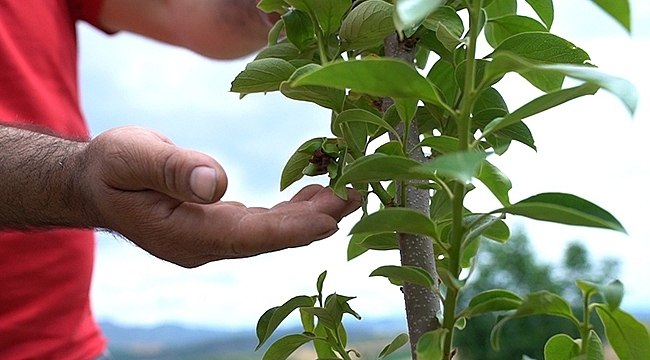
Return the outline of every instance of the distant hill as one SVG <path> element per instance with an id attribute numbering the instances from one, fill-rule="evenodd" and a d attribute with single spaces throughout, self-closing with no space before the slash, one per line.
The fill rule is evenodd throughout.
<path id="1" fill-rule="evenodd" d="M 109 342 L 109 347 L 115 360 L 245 360 L 260 359 L 264 353 L 264 349 L 254 352 L 257 341 L 254 326 L 250 330 L 240 331 L 232 331 L 216 329 L 195 328 L 178 325 L 165 325 L 153 327 L 123 326 L 101 321 L 100 325 Z M 346 324 L 349 335 L 350 343 L 360 350 L 364 348 L 366 352 L 377 355 L 380 350 L 398 334 L 406 331 L 406 325 L 404 319 L 387 319 L 378 321 L 351 321 Z M 293 329 L 280 329 L 278 334 L 271 338 L 267 345 L 277 338 L 291 332 L 300 332 L 299 328 Z"/>

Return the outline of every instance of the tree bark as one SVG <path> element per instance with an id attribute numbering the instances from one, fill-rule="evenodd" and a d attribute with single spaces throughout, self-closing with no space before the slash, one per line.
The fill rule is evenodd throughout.
<path id="1" fill-rule="evenodd" d="M 440 308 L 441 300 L 435 292 L 422 286 L 409 283 L 404 283 L 403 289 L 411 349 L 413 360 L 417 359 L 415 351 L 419 339 L 425 333 L 441 327 L 436 315 Z M 438 283 L 438 278 L 435 266 L 435 255 L 433 251 L 433 242 L 431 238 L 425 236 L 399 233 L 398 238 L 402 266 L 416 266 L 422 268 L 431 274 L 434 280 Z M 430 215 L 430 198 L 429 191 L 410 186 L 406 188 L 404 200 L 402 197 L 402 183 L 398 183 L 396 188 L 397 192 L 397 203 L 402 206 L 417 210 L 427 215 Z M 413 64 L 415 55 L 415 46 L 411 39 L 400 41 L 395 33 L 385 39 L 384 43 L 386 56 L 399 59 Z M 419 133 L 416 120 L 413 118 L 408 137 L 408 149 L 413 149 L 419 142 Z M 426 158 L 421 150 L 417 149 L 411 153 L 410 157 L 420 162 L 427 162 Z M 384 111 L 394 103 L 391 98 L 383 98 L 382 107 Z M 404 139 L 405 126 L 401 123 L 396 129 L 400 136 Z"/>

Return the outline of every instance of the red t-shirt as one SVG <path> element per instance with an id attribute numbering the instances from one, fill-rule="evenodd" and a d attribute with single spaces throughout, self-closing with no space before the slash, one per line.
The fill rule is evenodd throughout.
<path id="1" fill-rule="evenodd" d="M 94 256 L 95 239 L 92 231 L 71 229 L 29 233 L 11 232 L 0 233 L 0 359 L 49 359 L 82 360 L 93 359 L 104 351 L 106 344 L 91 314 L 89 293 Z M 1 0 L 0 5 L 0 121 L 26 123 L 46 128 L 58 134 L 80 138 L 88 138 L 88 130 L 80 108 L 78 91 L 76 21 L 83 20 L 96 25 L 102 0 Z"/>

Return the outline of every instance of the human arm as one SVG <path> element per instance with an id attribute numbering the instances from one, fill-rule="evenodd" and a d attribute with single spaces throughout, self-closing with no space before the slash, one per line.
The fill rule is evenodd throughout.
<path id="1" fill-rule="evenodd" d="M 104 0 L 99 19 L 99 24 L 109 31 L 125 30 L 167 43 L 184 47 L 211 58 L 220 59 L 231 59 L 244 56 L 261 48 L 266 44 L 268 31 L 279 16 L 268 15 L 256 8 L 257 0 Z"/>
<path id="2" fill-rule="evenodd" d="M 0 125 L 0 212 L 0 228 L 91 227 L 105 228 L 118 232 L 153 255 L 185 267 L 195 267 L 214 260 L 252 256 L 285 248 L 303 246 L 334 233 L 341 218 L 358 208 L 360 201 L 358 193 L 350 190 L 348 200 L 339 199 L 330 189 L 315 185 L 305 187 L 289 201 L 281 203 L 270 209 L 246 207 L 240 203 L 218 201 L 226 190 L 227 179 L 220 165 L 207 155 L 174 146 L 166 137 L 154 131 L 137 127 L 116 128 L 100 134 L 90 142 L 76 142 Z M 201 198 L 194 193 L 204 193 Z M 201 168 L 198 174 L 192 171 Z"/>

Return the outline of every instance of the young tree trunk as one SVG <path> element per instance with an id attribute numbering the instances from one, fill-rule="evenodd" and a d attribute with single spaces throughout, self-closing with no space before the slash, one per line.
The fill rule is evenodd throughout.
<path id="1" fill-rule="evenodd" d="M 440 309 L 440 299 L 435 292 L 422 286 L 409 283 L 405 283 L 403 287 L 412 357 L 416 360 L 415 348 L 420 337 L 425 333 L 436 329 L 440 327 L 436 314 Z M 437 283 L 438 278 L 436 273 L 432 239 L 425 236 L 399 233 L 398 238 L 402 265 L 415 266 L 422 268 L 431 274 Z M 397 183 L 397 201 L 399 205 L 417 210 L 427 215 L 430 213 L 430 200 L 429 191 L 410 186 L 406 188 L 404 200 L 402 197 L 402 184 Z M 387 56 L 413 63 L 415 47 L 408 38 L 403 42 L 399 40 L 395 32 L 384 40 L 385 52 Z M 412 150 L 419 142 L 419 133 L 416 120 L 413 118 L 408 137 L 408 148 Z M 420 149 L 419 149 L 411 153 L 411 158 L 420 162 L 428 161 Z M 384 111 L 393 104 L 392 98 L 383 98 L 382 107 Z M 396 129 L 402 138 L 404 137 L 405 126 L 401 123 Z"/>

